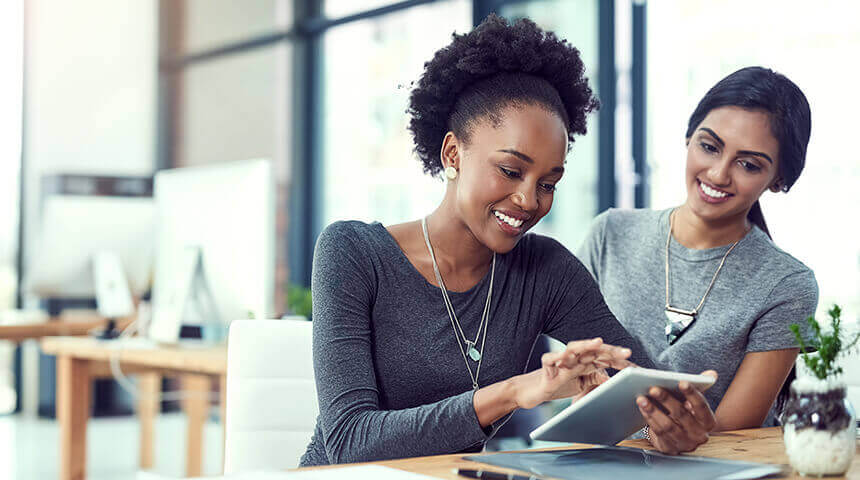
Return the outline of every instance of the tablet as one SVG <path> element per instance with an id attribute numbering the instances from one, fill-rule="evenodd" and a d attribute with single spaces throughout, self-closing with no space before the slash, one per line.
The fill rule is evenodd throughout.
<path id="1" fill-rule="evenodd" d="M 612 445 L 627 438 L 644 426 L 645 422 L 634 400 L 639 396 L 646 395 L 651 386 L 662 387 L 679 393 L 678 382 L 686 381 L 702 391 L 711 386 L 715 380 L 712 376 L 680 373 L 636 367 L 629 367 L 622 370 L 592 391 L 536 429 L 529 434 L 532 439 L 573 443 L 582 443 Z"/>

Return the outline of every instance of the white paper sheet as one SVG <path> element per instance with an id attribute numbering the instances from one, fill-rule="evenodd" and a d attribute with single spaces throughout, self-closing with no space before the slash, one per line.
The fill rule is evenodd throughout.
<path id="1" fill-rule="evenodd" d="M 431 480 L 437 478 L 377 465 L 363 465 L 359 466 L 315 470 L 286 472 L 251 472 L 219 477 L 205 477 L 205 480 L 331 480 L 338 479 L 361 480 Z M 139 475 L 138 480 L 146 480 L 159 477 L 144 477 Z"/>

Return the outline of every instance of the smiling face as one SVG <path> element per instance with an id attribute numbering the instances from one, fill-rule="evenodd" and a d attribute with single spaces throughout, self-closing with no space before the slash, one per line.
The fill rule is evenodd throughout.
<path id="1" fill-rule="evenodd" d="M 710 111 L 687 141 L 686 181 L 688 194 L 687 205 L 694 214 L 706 221 L 722 222 L 745 218 L 751 207 L 766 189 L 778 191 L 778 166 L 779 143 L 771 132 L 768 113 L 758 110 L 748 110 L 736 107 L 722 107 Z"/>
<path id="2" fill-rule="evenodd" d="M 450 132 L 446 138 L 442 153 L 445 166 L 453 165 L 459 172 L 455 181 L 449 183 L 449 194 L 453 194 L 453 201 L 459 218 L 478 241 L 497 253 L 505 253 L 511 250 L 524 233 L 536 224 L 551 208 L 555 187 L 562 176 L 567 147 L 567 131 L 560 117 L 539 106 L 506 107 L 501 113 L 499 125 L 494 125 L 488 120 L 480 120 L 472 126 L 467 143 L 460 141 Z"/>

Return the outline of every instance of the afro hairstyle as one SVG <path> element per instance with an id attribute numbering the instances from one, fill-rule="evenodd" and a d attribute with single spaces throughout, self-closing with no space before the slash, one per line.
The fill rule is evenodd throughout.
<path id="1" fill-rule="evenodd" d="M 474 30 L 466 34 L 454 34 L 450 44 L 436 52 L 433 58 L 425 64 L 424 72 L 411 93 L 407 112 L 410 116 L 409 129 L 413 136 L 416 152 L 426 173 L 436 176 L 443 170 L 439 153 L 445 136 L 450 130 L 466 143 L 474 122 L 488 119 L 497 127 L 501 121 L 501 111 L 505 108 L 538 105 L 559 116 L 567 127 L 569 144 L 573 142 L 574 134 L 586 134 L 586 115 L 600 107 L 584 75 L 584 64 L 577 49 L 551 32 L 544 31 L 528 18 L 511 23 L 492 13 Z"/>

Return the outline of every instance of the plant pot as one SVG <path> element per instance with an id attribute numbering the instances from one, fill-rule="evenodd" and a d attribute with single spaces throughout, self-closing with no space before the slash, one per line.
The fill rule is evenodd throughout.
<path id="1" fill-rule="evenodd" d="M 782 414 L 783 435 L 787 456 L 792 467 L 803 476 L 842 475 L 849 469 L 855 452 L 856 439 L 855 414 L 854 409 L 846 398 L 846 388 L 843 380 L 831 378 L 823 380 L 811 377 L 797 379 L 792 383 L 790 395 Z"/>

